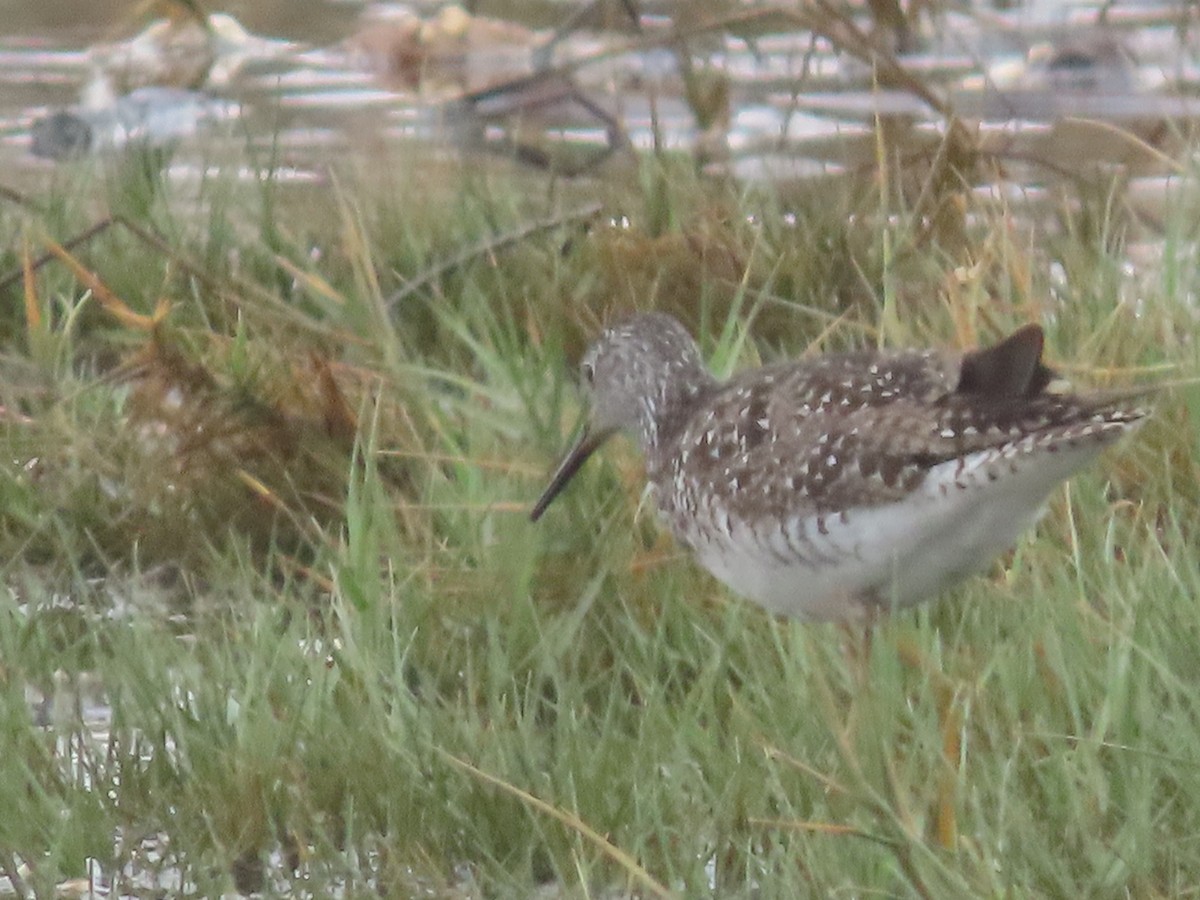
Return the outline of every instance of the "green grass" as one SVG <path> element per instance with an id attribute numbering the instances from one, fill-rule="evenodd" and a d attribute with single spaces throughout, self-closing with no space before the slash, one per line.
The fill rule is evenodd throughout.
<path id="1" fill-rule="evenodd" d="M 661 160 L 630 182 L 558 184 L 507 169 L 396 161 L 342 174 L 332 190 L 236 189 L 214 178 L 187 211 L 152 172 L 66 172 L 32 210 L 5 214 L 35 255 L 114 208 L 165 237 L 157 249 L 118 224 L 74 252 L 131 309 L 148 316 L 161 296 L 172 308 L 154 336 L 108 314 L 60 261 L 36 271 L 35 296 L 10 288 L 3 321 L 0 539 L 7 587 L 0 598 L 0 865 L 42 896 L 96 859 L 105 873 L 160 874 L 199 896 L 261 885 L 268 894 L 427 896 L 567 896 L 924 896 L 1187 896 L 1200 881 L 1200 553 L 1197 540 L 1200 392 L 1186 387 L 1162 395 L 1154 422 L 1056 495 L 1046 520 L 987 576 L 878 626 L 869 641 L 836 628 L 773 621 L 702 574 L 639 507 L 641 462 L 626 441 L 607 447 L 536 527 L 525 514 L 578 415 L 572 363 L 601 322 L 623 309 L 658 307 L 683 315 L 721 371 L 822 348 L 878 343 L 960 343 L 989 338 L 1030 317 L 1047 323 L 1053 358 L 1093 385 L 1196 375 L 1194 231 L 1173 225 L 1161 274 L 1122 276 L 1123 219 L 1034 237 L 964 195 L 975 222 L 948 248 L 917 228 L 918 212 L 868 189 L 785 200 L 741 194 Z M 112 710 L 111 743 L 96 742 L 71 701 L 79 684 L 98 684 Z M 502 238 L 600 200 L 601 217 Z M 55 698 L 42 725 L 30 711 L 29 691 Z M 20 242 L 2 258 L 4 271 L 21 265 Z"/>

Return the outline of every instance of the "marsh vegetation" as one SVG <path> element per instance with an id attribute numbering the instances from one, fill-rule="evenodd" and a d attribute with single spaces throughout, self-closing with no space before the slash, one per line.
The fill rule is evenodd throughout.
<path id="1" fill-rule="evenodd" d="M 1083 178 L 1028 217 L 971 185 L 971 135 L 953 130 L 931 154 L 891 154 L 881 129 L 872 166 L 786 188 L 701 172 L 691 154 L 663 150 L 572 180 L 507 160 L 403 146 L 342 163 L 323 184 L 286 184 L 268 158 L 253 181 L 219 170 L 181 191 L 159 151 L 74 162 L 3 198 L 0 324 L 0 810 L 0 876 L 23 897 L 98 886 L 114 896 L 211 895 L 232 890 L 275 896 L 1186 896 L 1200 880 L 1200 540 L 1200 415 L 1196 225 L 1185 204 L 1165 206 L 1150 256 L 1119 176 Z M 972 346 L 1034 319 L 1046 325 L 1049 359 L 1077 384 L 1186 383 L 1157 393 L 1152 421 L 1055 495 L 1043 523 L 991 571 L 927 606 L 882 622 L 865 642 L 839 628 L 774 621 L 706 577 L 653 521 L 634 448 L 615 441 L 536 527 L 527 512 L 580 413 L 572 373 L 581 348 L 615 315 L 654 307 L 681 317 L 718 373 L 814 351 L 880 344 Z"/>

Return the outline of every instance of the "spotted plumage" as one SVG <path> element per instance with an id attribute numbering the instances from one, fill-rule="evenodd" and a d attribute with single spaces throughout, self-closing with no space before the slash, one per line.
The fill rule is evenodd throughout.
<path id="1" fill-rule="evenodd" d="M 591 453 L 615 430 L 631 430 L 639 441 L 664 520 L 707 569 L 736 591 L 777 613 L 808 619 L 846 620 L 870 611 L 912 605 L 985 566 L 1035 521 L 1051 490 L 1143 419 L 1146 411 L 1111 396 L 1054 391 L 1054 374 L 1042 363 L 1043 333 L 1037 325 L 1026 326 L 992 347 L 963 354 L 936 350 L 832 354 L 745 372 L 722 384 L 707 371 L 687 330 L 667 315 L 646 313 L 606 331 L 586 353 L 580 369 L 591 396 L 590 425 L 564 460 L 531 515 L 536 520 Z"/>

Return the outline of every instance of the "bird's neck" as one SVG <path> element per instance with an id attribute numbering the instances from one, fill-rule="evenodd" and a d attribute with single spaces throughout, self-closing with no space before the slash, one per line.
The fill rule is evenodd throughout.
<path id="1" fill-rule="evenodd" d="M 690 419 L 697 405 L 717 388 L 719 382 L 697 361 L 683 370 L 669 372 L 654 385 L 654 389 L 642 395 L 637 412 L 637 435 L 640 446 L 647 458 L 653 457 L 659 449 L 672 443 Z"/>

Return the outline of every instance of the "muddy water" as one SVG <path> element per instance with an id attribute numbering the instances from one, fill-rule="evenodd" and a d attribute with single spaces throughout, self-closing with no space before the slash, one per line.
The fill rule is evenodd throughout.
<path id="1" fill-rule="evenodd" d="M 254 37 L 253 45 L 219 53 L 207 79 L 169 71 L 131 49 L 148 20 L 132 18 L 124 2 L 86 4 L 54 0 L 43 4 L 19 4 L 0 35 L 0 160 L 9 172 L 55 165 L 46 158 L 78 156 L 76 144 L 54 150 L 64 137 L 64 127 L 44 128 L 58 116 L 71 115 L 69 133 L 83 116 L 89 127 L 88 148 L 92 151 L 165 130 L 163 140 L 186 152 L 195 131 L 210 152 L 214 143 L 259 145 L 295 179 L 318 178 L 329 161 L 378 148 L 379 142 L 442 140 L 449 146 L 495 149 L 542 163 L 537 150 L 513 145 L 512 121 L 535 110 L 539 127 L 553 129 L 561 144 L 592 145 L 600 155 L 632 139 L 644 146 L 652 144 L 650 105 L 643 95 L 617 101 L 611 81 L 614 63 L 597 63 L 585 79 L 537 79 L 527 87 L 464 104 L 463 98 L 489 86 L 506 84 L 534 72 L 533 52 L 550 34 L 522 24 L 482 18 L 468 40 L 437 35 L 415 50 L 398 42 L 404 10 L 391 5 L 336 2 L 232 2 L 221 7 Z M 694 140 L 691 115 L 676 91 L 666 91 L 656 107 L 658 137 L 673 145 Z M 674 56 L 648 49 L 623 68 L 626 78 L 656 81 L 674 68 Z M 606 50 L 599 37 L 571 35 L 557 48 L 554 62 Z M 135 95 L 133 107 L 118 97 L 147 84 L 160 93 Z M 436 25 L 438 5 L 409 7 Z M 186 97 L 177 89 L 195 87 L 203 92 Z M 414 61 L 406 57 L 427 51 L 430 58 Z M 112 76 L 112 57 L 119 56 L 118 74 Z M 236 119 L 237 127 L 213 127 Z"/>
<path id="2" fill-rule="evenodd" d="M 235 160 L 245 148 L 265 150 L 291 179 L 320 179 L 329 162 L 403 141 L 441 142 L 447 148 L 503 154 L 569 171 L 586 170 L 606 153 L 668 146 L 694 153 L 712 172 L 731 172 L 743 180 L 788 181 L 873 165 L 877 121 L 900 122 L 914 152 L 935 148 L 943 136 L 943 114 L 904 84 L 887 89 L 888 73 L 841 52 L 787 18 L 747 15 L 744 23 L 690 38 L 684 58 L 672 36 L 695 22 L 672 20 L 670 4 L 643 3 L 639 37 L 620 13 L 571 31 L 546 59 L 552 66 L 582 60 L 569 78 L 536 78 L 515 89 L 512 84 L 538 70 L 536 51 L 550 39 L 546 26 L 564 21 L 576 3 L 508 4 L 533 20 L 512 23 L 495 17 L 472 21 L 470 37 L 434 35 L 417 51 L 397 44 L 396 25 L 404 11 L 392 4 L 331 1 L 232 0 L 219 6 L 255 38 L 218 56 L 207 79 L 181 79 L 204 92 L 181 102 L 176 95 L 154 94 L 132 110 L 107 104 L 133 87 L 173 82 L 144 70 L 157 64 L 138 58 L 103 90 L 104 45 L 126 46 L 149 23 L 122 0 L 13 3 L 0 33 L 0 161 L 8 173 L 49 168 L 63 128 L 35 142 L 34 124 L 63 111 L 86 116 L 92 150 L 164 128 L 183 151 L 176 170 L 187 171 L 187 149 L 204 146 L 204 165 L 212 165 L 212 142 L 223 143 Z M 1055 169 L 1121 164 L 1134 175 L 1162 180 L 1171 170 L 1156 150 L 1177 156 L 1192 122 L 1199 120 L 1197 46 L 1187 6 L 1125 2 L 1109 6 L 1100 29 L 1097 6 L 1035 3 L 1013 13 L 979 5 L 973 13 L 947 12 L 923 24 L 913 51 L 900 57 L 905 73 L 948 105 L 979 122 L 983 149 L 1043 165 L 1022 176 L 1037 184 Z M 525 144 L 514 137 L 516 119 L 534 119 L 545 140 Z M 440 3 L 410 6 L 428 23 L 438 21 Z M 1120 130 L 1151 143 L 1143 153 Z"/>

